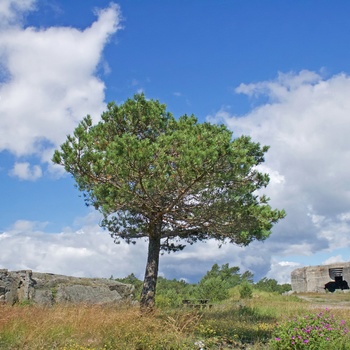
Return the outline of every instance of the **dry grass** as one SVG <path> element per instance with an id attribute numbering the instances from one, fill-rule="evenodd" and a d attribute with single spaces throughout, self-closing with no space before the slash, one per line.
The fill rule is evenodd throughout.
<path id="1" fill-rule="evenodd" d="M 152 348 L 157 349 L 157 343 L 166 344 L 170 342 L 178 349 L 189 340 L 186 331 L 193 332 L 193 325 L 196 320 L 192 314 L 184 314 L 178 319 L 169 319 L 165 323 L 163 318 L 156 314 L 145 317 L 141 315 L 137 307 L 121 308 L 85 305 L 65 306 L 57 306 L 50 308 L 45 308 L 34 306 L 18 306 L 12 307 L 4 305 L 0 309 L 0 349 L 81 349 L 81 347 L 95 349 L 145 349 Z M 170 328 L 172 332 L 168 333 Z"/>
<path id="2" fill-rule="evenodd" d="M 309 300 L 301 300 L 293 296 L 284 297 L 266 293 L 254 293 L 254 298 L 247 300 L 241 300 L 233 293 L 231 299 L 210 309 L 199 312 L 186 309 L 163 309 L 146 316 L 140 314 L 138 307 L 122 307 L 82 305 L 58 306 L 47 308 L 35 306 L 0 306 L 0 349 L 34 350 L 38 349 L 83 350 L 88 349 L 121 350 L 175 350 L 198 349 L 202 347 L 206 349 L 268 349 L 268 343 L 275 325 L 283 319 L 312 312 L 323 311 L 330 307 L 335 317 L 344 320 L 350 325 L 350 315 L 349 294 L 340 295 L 308 295 Z"/>

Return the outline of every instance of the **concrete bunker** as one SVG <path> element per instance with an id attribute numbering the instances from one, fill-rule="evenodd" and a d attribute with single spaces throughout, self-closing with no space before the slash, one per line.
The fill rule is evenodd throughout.
<path id="1" fill-rule="evenodd" d="M 291 276 L 291 280 L 292 290 L 297 293 L 310 292 L 316 292 L 323 293 L 327 291 L 331 292 L 335 292 L 336 290 L 343 291 L 349 290 L 350 276 L 350 262 L 341 262 L 327 265 L 310 266 L 299 268 L 292 271 Z"/>

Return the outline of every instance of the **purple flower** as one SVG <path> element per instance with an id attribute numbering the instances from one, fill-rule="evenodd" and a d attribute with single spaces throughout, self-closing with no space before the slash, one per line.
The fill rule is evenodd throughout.
<path id="1" fill-rule="evenodd" d="M 305 338 L 304 343 L 308 343 L 309 341 L 310 340 L 306 339 Z"/>
<path id="2" fill-rule="evenodd" d="M 279 341 L 282 340 L 278 337 L 275 338 L 276 341 Z"/>

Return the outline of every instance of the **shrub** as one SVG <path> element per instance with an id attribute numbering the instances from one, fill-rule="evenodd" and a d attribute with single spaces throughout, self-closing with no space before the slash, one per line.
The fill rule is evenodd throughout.
<path id="1" fill-rule="evenodd" d="M 278 282 L 274 279 L 270 279 L 266 277 L 264 277 L 259 281 L 255 284 L 255 288 L 262 291 L 271 292 L 276 292 L 280 294 L 291 290 L 292 289 L 290 284 L 278 284 Z"/>
<path id="2" fill-rule="evenodd" d="M 220 301 L 227 299 L 229 295 L 228 290 L 229 292 L 229 284 L 224 280 L 223 280 L 219 277 L 209 277 L 211 278 L 204 279 L 199 282 L 198 287 L 198 294 L 199 298 L 204 299 L 208 299 L 213 302 Z"/>
<path id="3" fill-rule="evenodd" d="M 272 349 L 282 350 L 295 349 L 316 349 L 320 350 L 325 349 L 345 349 L 346 340 L 344 336 L 349 332 L 343 320 L 339 321 L 334 318 L 326 308 L 326 312 L 322 312 L 317 314 L 309 314 L 305 316 L 300 316 L 278 325 L 274 333 L 270 344 Z"/>
<path id="4" fill-rule="evenodd" d="M 251 284 L 245 281 L 243 282 L 242 282 L 239 289 L 240 297 L 242 299 L 248 299 L 252 298 L 253 294 L 252 288 Z"/>

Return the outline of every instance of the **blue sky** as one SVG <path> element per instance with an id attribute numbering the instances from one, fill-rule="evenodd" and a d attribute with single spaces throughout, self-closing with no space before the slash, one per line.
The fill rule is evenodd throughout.
<path id="1" fill-rule="evenodd" d="M 2 0 L 0 4 L 0 193 L 0 268 L 27 269 L 80 276 L 123 277 L 133 272 L 142 279 L 146 258 L 145 241 L 130 247 L 125 244 L 115 245 L 109 235 L 99 227 L 100 215 L 85 205 L 71 178 L 50 161 L 53 152 L 86 114 L 91 114 L 96 122 L 109 101 L 120 103 L 137 92 L 144 92 L 146 97 L 161 100 L 176 117 L 194 113 L 200 121 L 223 122 L 237 135 L 249 134 L 254 140 L 271 146 L 262 169 L 270 174 L 271 182 L 266 191 L 274 207 L 286 209 L 287 217 L 274 227 L 272 236 L 264 242 L 255 242 L 244 248 L 228 245 L 218 249 L 216 242 L 193 245 L 182 252 L 161 256 L 160 273 L 167 278 L 185 278 L 194 283 L 215 263 L 241 267 L 242 272 L 248 269 L 259 279 L 265 276 L 289 283 L 291 269 L 302 266 L 349 260 L 350 231 L 349 146 L 350 122 L 350 2 L 343 0 L 335 2 L 318 0 L 290 1 L 266 0 L 195 0 L 191 1 L 125 0 L 114 2 L 99 0 Z"/>

